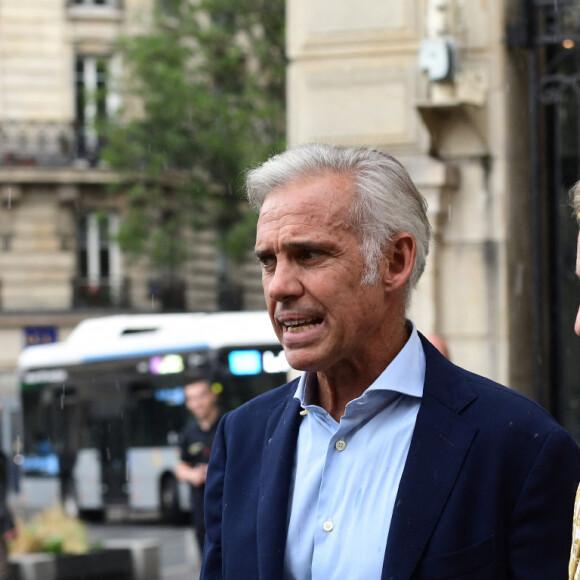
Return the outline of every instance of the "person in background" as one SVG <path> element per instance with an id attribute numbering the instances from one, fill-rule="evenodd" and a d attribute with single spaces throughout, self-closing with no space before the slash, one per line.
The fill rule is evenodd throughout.
<path id="1" fill-rule="evenodd" d="M 314 144 L 289 149 L 249 172 L 246 185 L 251 204 L 259 210 L 255 254 L 261 266 L 263 288 L 271 321 L 291 367 L 304 371 L 300 378 L 251 400 L 222 417 L 215 437 L 206 482 L 206 540 L 200 579 L 270 580 L 274 579 L 347 580 L 402 579 L 555 580 L 566 577 L 569 555 L 570 519 L 580 472 L 580 450 L 572 438 L 543 408 L 521 394 L 452 364 L 420 334 L 406 314 L 412 291 L 424 270 L 431 232 L 425 202 L 400 162 L 378 149 Z"/>
<path id="2" fill-rule="evenodd" d="M 580 580 L 580 484 L 579 484 L 576 495 L 573 517 L 573 523 L 572 542 L 569 565 L 569 580 Z M 571 188 L 571 199 L 576 219 L 580 226 L 580 180 Z M 577 277 L 580 278 L 580 230 L 577 239 L 576 270 Z M 579 307 L 574 326 L 574 331 L 580 337 L 580 309 Z"/>
<path id="3" fill-rule="evenodd" d="M 10 574 L 8 559 L 8 547 L 7 542 L 15 538 L 17 533 L 12 514 L 7 501 L 9 478 L 9 469 L 8 458 L 4 452 L 0 449 L 0 580 L 9 580 Z M 0 415 L 2 410 L 2 406 L 0 402 Z"/>
<path id="4" fill-rule="evenodd" d="M 445 340 L 440 335 L 436 334 L 427 334 L 426 337 L 437 350 L 447 358 L 450 359 L 449 349 Z"/>
<path id="5" fill-rule="evenodd" d="M 209 380 L 202 378 L 193 381 L 184 386 L 185 405 L 192 415 L 191 419 L 185 426 L 180 438 L 181 456 L 176 469 L 176 476 L 179 481 L 190 483 L 191 488 L 192 522 L 200 551 L 203 551 L 205 534 L 204 515 L 204 494 L 208 462 L 220 415 L 220 411 L 217 402 L 217 396 L 212 390 Z"/>

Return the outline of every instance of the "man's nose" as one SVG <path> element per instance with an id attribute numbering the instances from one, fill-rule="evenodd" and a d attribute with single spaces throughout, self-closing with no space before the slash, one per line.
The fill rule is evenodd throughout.
<path id="1" fill-rule="evenodd" d="M 276 265 L 276 269 L 266 282 L 266 295 L 272 300 L 279 302 L 284 302 L 297 297 L 303 293 L 303 287 L 301 282 L 298 268 L 290 262 L 283 260 L 279 260 Z"/>

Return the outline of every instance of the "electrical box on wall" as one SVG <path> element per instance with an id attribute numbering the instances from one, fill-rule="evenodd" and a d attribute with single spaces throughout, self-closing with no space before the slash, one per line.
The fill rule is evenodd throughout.
<path id="1" fill-rule="evenodd" d="M 448 37 L 425 38 L 421 43 L 419 50 L 418 62 L 420 70 L 427 73 L 429 80 L 433 82 L 449 82 L 453 80 L 455 73 L 455 43 L 453 39 Z"/>

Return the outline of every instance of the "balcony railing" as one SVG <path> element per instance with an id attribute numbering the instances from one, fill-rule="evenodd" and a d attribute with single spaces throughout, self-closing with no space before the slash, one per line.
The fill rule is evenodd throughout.
<path id="1" fill-rule="evenodd" d="M 73 298 L 73 308 L 127 308 L 130 306 L 129 292 L 129 280 L 125 278 L 102 278 L 95 280 L 87 278 L 77 277 L 72 280 Z"/>
<path id="2" fill-rule="evenodd" d="M 116 9 L 123 9 L 123 0 L 67 0 L 67 6 L 70 8 L 79 7 L 85 7 L 106 8 L 108 7 Z"/>
<path id="3" fill-rule="evenodd" d="M 92 135 L 88 137 L 85 129 L 73 123 L 61 122 L 9 121 L 0 121 L 0 166 L 9 167 L 25 166 L 54 167 L 63 167 L 76 165 L 89 166 L 94 166 L 98 164 L 101 145 L 100 141 Z"/>

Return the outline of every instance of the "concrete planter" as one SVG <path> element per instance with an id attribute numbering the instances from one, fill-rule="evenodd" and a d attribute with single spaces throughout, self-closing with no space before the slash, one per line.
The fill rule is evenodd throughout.
<path id="1" fill-rule="evenodd" d="M 105 549 L 82 555 L 56 555 L 40 553 L 12 556 L 10 561 L 12 580 L 157 580 L 160 576 L 160 567 L 159 546 L 154 542 L 143 540 L 126 541 L 122 540 L 113 540 L 105 543 Z"/>

